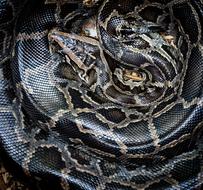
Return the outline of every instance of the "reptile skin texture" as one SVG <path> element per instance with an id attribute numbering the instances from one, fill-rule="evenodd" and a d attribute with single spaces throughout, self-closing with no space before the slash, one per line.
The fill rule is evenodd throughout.
<path id="1" fill-rule="evenodd" d="M 0 0 L 0 140 L 1 144 L 0 159 L 0 190 L 123 190 L 200 190 L 203 183 L 203 0 L 35 0 Z"/>

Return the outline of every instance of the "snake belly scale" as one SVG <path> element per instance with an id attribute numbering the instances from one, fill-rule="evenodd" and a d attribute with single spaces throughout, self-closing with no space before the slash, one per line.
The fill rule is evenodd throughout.
<path id="1" fill-rule="evenodd" d="M 149 190 L 158 189 L 199 189 L 203 182 L 203 138 L 202 134 L 203 118 L 203 6 L 202 0 L 128 0 L 62 1 L 25 1 L 1 0 L 0 9 L 0 105 L 0 131 L 1 145 L 12 160 L 20 166 L 26 174 L 37 179 L 53 181 L 59 184 L 57 189 L 116 190 L 144 189 Z"/>

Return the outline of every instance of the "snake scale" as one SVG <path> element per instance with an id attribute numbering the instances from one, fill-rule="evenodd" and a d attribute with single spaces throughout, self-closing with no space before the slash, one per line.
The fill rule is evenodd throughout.
<path id="1" fill-rule="evenodd" d="M 144 189 L 148 190 L 199 189 L 203 182 L 203 138 L 202 133 L 203 119 L 203 0 L 83 0 L 40 1 L 0 0 L 0 132 L 1 146 L 13 161 L 29 176 L 41 180 L 48 180 L 49 184 L 58 183 L 57 189 L 118 190 Z"/>

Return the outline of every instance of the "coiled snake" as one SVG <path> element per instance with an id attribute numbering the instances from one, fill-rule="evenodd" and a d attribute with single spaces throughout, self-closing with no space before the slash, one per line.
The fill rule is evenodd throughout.
<path id="1" fill-rule="evenodd" d="M 202 161 L 203 141 L 202 133 L 203 119 L 203 91 L 202 87 L 203 73 L 203 0 L 141 0 L 67 1 L 23 1 L 1 0 L 0 9 L 0 34 L 0 52 L 0 134 L 2 146 L 10 157 L 29 175 L 57 181 L 63 189 L 112 190 L 149 189 L 196 189 L 200 187 L 203 181 L 203 165 Z"/>

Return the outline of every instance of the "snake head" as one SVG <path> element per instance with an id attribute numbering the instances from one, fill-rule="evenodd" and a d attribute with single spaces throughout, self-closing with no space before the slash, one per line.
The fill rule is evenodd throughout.
<path id="1" fill-rule="evenodd" d="M 96 58 L 96 54 L 98 54 L 98 48 L 96 47 L 97 43 L 96 40 L 82 36 L 77 35 L 75 34 L 71 34 L 59 31 L 55 29 L 51 31 L 50 32 L 48 36 L 50 43 L 51 48 L 51 53 L 58 53 L 61 55 L 59 56 L 64 56 L 70 71 L 71 69 L 74 73 L 74 76 L 77 76 L 77 80 L 83 83 L 87 86 L 91 86 L 94 82 L 95 84 L 97 74 L 95 69 L 94 68 L 98 62 L 98 58 Z M 67 79 L 71 80 L 70 76 L 66 76 Z M 54 50 L 55 52 L 52 51 Z M 65 72 L 68 73 L 70 72 Z"/>

